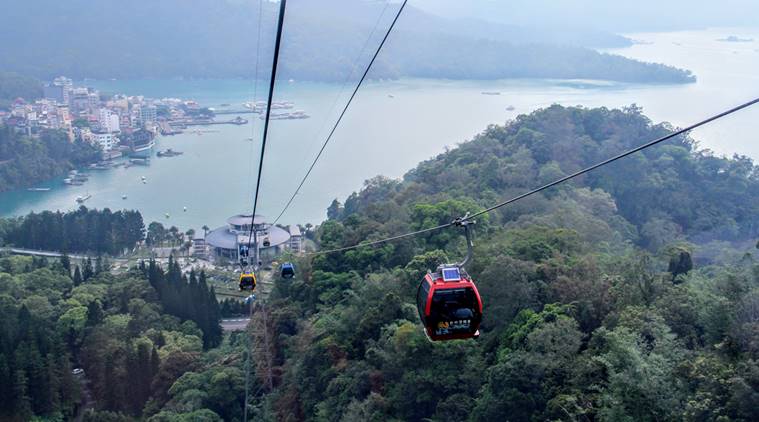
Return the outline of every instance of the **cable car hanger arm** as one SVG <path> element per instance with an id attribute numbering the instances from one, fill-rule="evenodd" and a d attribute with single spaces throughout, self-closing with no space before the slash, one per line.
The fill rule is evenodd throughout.
<path id="1" fill-rule="evenodd" d="M 467 247 L 467 254 L 464 260 L 455 266 L 460 268 L 464 268 L 467 264 L 471 262 L 473 255 L 473 243 L 470 226 L 476 224 L 476 221 L 472 220 L 468 212 L 464 217 L 456 218 L 451 224 L 455 226 L 463 227 L 465 232 Z"/>

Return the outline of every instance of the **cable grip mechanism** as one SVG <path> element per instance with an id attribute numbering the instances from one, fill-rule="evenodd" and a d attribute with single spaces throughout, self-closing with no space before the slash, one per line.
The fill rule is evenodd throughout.
<path id="1" fill-rule="evenodd" d="M 467 254 L 464 260 L 460 263 L 456 264 L 457 267 L 461 268 L 465 267 L 468 263 L 470 263 L 473 257 L 473 245 L 472 234 L 473 228 L 469 228 L 477 223 L 469 218 L 470 214 L 468 211 L 463 217 L 459 217 L 454 220 L 451 224 L 458 227 L 463 227 L 465 233 L 467 245 Z"/>

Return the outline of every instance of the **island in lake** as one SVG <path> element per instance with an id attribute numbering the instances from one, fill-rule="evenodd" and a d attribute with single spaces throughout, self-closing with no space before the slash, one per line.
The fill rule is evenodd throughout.
<path id="1" fill-rule="evenodd" d="M 752 42 L 755 40 L 752 38 L 741 38 L 737 36 L 733 35 L 727 36 L 729 37 L 718 39 L 717 41 L 722 42 L 726 42 L 745 43 Z"/>

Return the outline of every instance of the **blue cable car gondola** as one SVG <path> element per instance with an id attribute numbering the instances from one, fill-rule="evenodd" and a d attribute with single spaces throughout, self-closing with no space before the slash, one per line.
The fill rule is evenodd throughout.
<path id="1" fill-rule="evenodd" d="M 293 278 L 295 275 L 295 269 L 294 264 L 293 264 L 289 262 L 286 262 L 282 264 L 281 269 L 281 277 L 287 279 Z"/>

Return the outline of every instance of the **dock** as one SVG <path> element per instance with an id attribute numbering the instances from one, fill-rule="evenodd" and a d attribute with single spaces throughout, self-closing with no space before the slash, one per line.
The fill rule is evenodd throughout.
<path id="1" fill-rule="evenodd" d="M 251 114 L 256 114 L 258 113 L 250 109 L 246 109 L 248 110 L 216 110 L 215 109 L 214 114 L 219 115 L 232 115 Z"/>
<path id="2" fill-rule="evenodd" d="M 225 125 L 229 124 L 236 125 L 244 125 L 249 123 L 248 120 L 238 116 L 237 118 L 231 120 L 223 121 L 192 121 L 182 123 L 186 126 L 200 126 L 221 125 Z"/>

